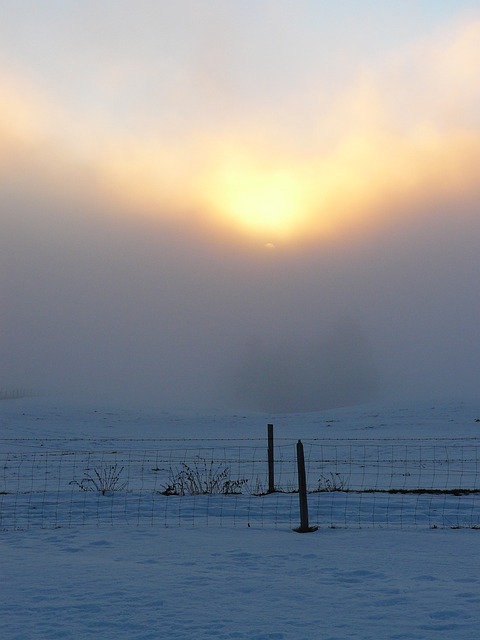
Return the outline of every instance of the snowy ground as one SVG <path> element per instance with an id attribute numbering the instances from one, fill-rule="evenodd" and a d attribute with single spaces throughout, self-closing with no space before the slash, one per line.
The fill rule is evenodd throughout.
<path id="1" fill-rule="evenodd" d="M 286 528 L 218 527 L 105 526 L 98 527 L 42 529 L 34 526 L 25 531 L 0 532 L 1 558 L 0 638 L 7 640 L 70 638 L 120 639 L 273 639 L 283 640 L 322 639 L 477 639 L 480 631 L 480 531 L 470 530 L 321 529 L 315 533 L 299 535 Z M 176 436 L 229 437 L 241 429 L 244 437 L 255 437 L 268 421 L 273 421 L 281 434 L 296 437 L 344 436 L 373 434 L 385 437 L 433 436 L 474 437 L 479 429 L 480 406 L 473 403 L 453 403 L 436 407 L 361 408 L 292 416 L 233 416 L 142 413 L 94 409 L 78 410 L 34 399 L 0 402 L 1 439 L 35 437 L 59 443 L 64 437 L 126 438 L 166 437 L 174 431 Z"/>

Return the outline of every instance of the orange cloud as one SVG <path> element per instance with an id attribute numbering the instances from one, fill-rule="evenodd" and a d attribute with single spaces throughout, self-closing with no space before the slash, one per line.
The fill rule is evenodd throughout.
<path id="1" fill-rule="evenodd" d="M 480 151 L 480 91 L 477 79 L 480 74 L 480 22 L 471 23 L 418 44 L 386 61 L 381 71 L 362 73 L 353 87 L 339 93 L 330 113 L 319 115 L 313 128 L 304 127 L 301 100 L 293 101 L 290 121 L 303 123 L 298 129 L 285 131 L 272 106 L 271 122 L 259 124 L 252 115 L 233 123 L 205 129 L 192 117 L 187 133 L 180 128 L 167 138 L 153 132 L 149 138 L 110 131 L 92 117 L 82 119 L 32 91 L 26 93 L 18 82 L 6 77 L 0 100 L 0 162 L 27 182 L 47 182 L 52 193 L 63 188 L 55 174 L 66 166 L 87 167 L 108 200 L 136 215 L 177 218 L 215 230 L 270 243 L 325 237 L 381 223 L 381 212 L 393 204 L 396 208 L 420 200 L 443 200 L 476 190 Z M 68 180 L 75 181 L 73 167 Z"/>
<path id="2" fill-rule="evenodd" d="M 338 97 L 330 114 L 322 118 L 312 135 L 307 153 L 303 130 L 299 135 L 298 145 L 292 144 L 292 132 L 277 128 L 273 112 L 271 127 L 263 131 L 251 120 L 239 121 L 233 134 L 222 130 L 202 132 L 167 148 L 160 143 L 127 142 L 122 152 L 113 148 L 111 155 L 102 159 L 105 179 L 140 201 L 149 211 L 188 210 L 214 226 L 270 242 L 334 234 L 380 222 L 377 215 L 392 203 L 396 207 L 416 200 L 453 198 L 475 188 L 480 156 L 480 128 L 475 108 L 480 99 L 480 92 L 474 79 L 480 71 L 480 52 L 476 45 L 480 38 L 480 22 L 461 27 L 456 33 L 419 44 L 386 63 L 381 74 L 363 74 L 355 85 Z"/>

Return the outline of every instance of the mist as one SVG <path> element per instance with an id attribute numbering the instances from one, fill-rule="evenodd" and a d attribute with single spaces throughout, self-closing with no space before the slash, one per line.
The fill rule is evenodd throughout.
<path id="1" fill-rule="evenodd" d="M 27 1 L 28 11 L 9 3 L 0 33 L 0 388 L 26 388 L 58 398 L 170 408 L 281 412 L 313 411 L 366 402 L 476 396 L 480 356 L 479 240 L 480 236 L 479 14 L 471 2 L 378 4 L 352 1 L 328 9 L 311 1 L 263 3 L 254 9 L 241 2 L 125 2 L 42 4 Z"/>
<path id="2" fill-rule="evenodd" d="M 302 335 L 281 340 L 277 344 L 252 342 L 248 351 L 242 355 L 235 389 L 238 400 L 243 406 L 266 412 L 304 412 L 358 404 L 375 397 L 380 387 L 379 375 L 370 349 L 365 338 L 352 321 L 341 321 L 318 338 L 318 342 L 306 342 Z"/>
<path id="3" fill-rule="evenodd" d="M 255 243 L 241 244 L 209 236 L 193 226 L 119 216 L 101 204 L 98 194 L 60 203 L 17 195 L 5 200 L 1 240 L 1 383 L 4 388 L 23 387 L 71 399 L 190 408 L 223 408 L 272 412 L 317 410 L 383 399 L 462 397 L 477 394 L 477 374 L 480 361 L 478 276 L 480 227 L 477 201 L 458 203 L 454 217 L 447 202 L 410 216 L 384 216 L 391 221 L 362 237 L 344 238 L 330 244 L 317 242 L 308 247 L 268 249 Z"/>

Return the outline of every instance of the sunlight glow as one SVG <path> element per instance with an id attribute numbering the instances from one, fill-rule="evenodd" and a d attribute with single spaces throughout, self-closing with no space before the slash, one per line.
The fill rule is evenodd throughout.
<path id="1" fill-rule="evenodd" d="M 285 170 L 268 169 L 259 169 L 254 166 L 232 166 L 212 176 L 212 185 L 208 190 L 207 199 L 216 216 L 244 231 L 272 239 L 287 238 L 296 232 L 304 223 L 308 209 L 308 200 L 306 186 L 291 173 Z"/>
<path id="2" fill-rule="evenodd" d="M 360 74 L 351 84 L 335 93 L 324 111 L 299 110 L 296 100 L 287 111 L 292 119 L 263 119 L 253 111 L 232 116 L 231 121 L 205 123 L 188 111 L 171 130 L 153 119 L 147 132 L 111 129 L 100 116 L 81 117 L 35 87 L 28 78 L 0 72 L 0 165 L 6 182 L 18 181 L 55 198 L 87 180 L 94 200 L 103 199 L 116 215 L 144 218 L 193 229 L 224 242 L 255 243 L 268 249 L 357 237 L 386 224 L 401 211 L 402 218 L 416 214 L 419 205 L 434 208 L 447 199 L 477 198 L 480 155 L 480 92 L 474 80 L 480 74 L 480 21 L 459 26 L 454 32 L 416 43 L 372 74 Z M 70 173 L 59 181 L 59 171 Z"/>

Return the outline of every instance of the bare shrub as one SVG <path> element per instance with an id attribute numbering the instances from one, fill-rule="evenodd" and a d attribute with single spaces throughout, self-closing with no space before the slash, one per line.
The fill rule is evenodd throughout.
<path id="1" fill-rule="evenodd" d="M 99 492 L 103 495 L 117 491 L 121 491 L 126 488 L 128 482 L 121 482 L 121 475 L 124 469 L 123 465 L 120 469 L 116 463 L 112 465 L 103 467 L 99 469 L 93 469 L 93 474 L 87 471 L 84 477 L 81 481 L 73 480 L 70 483 L 78 486 L 80 490 L 85 491 Z"/>
<path id="2" fill-rule="evenodd" d="M 162 492 L 165 495 L 176 495 L 180 496 L 191 495 L 220 494 L 238 494 L 242 493 L 242 489 L 247 483 L 248 479 L 231 479 L 230 467 L 221 464 L 217 465 L 212 461 L 209 462 L 205 459 L 200 459 L 191 464 L 181 463 L 178 467 L 170 469 L 169 480 Z"/>
<path id="3" fill-rule="evenodd" d="M 338 492 L 347 490 L 347 486 L 345 478 L 340 474 L 331 472 L 325 475 L 321 475 L 318 481 L 318 487 L 315 492 Z"/>

